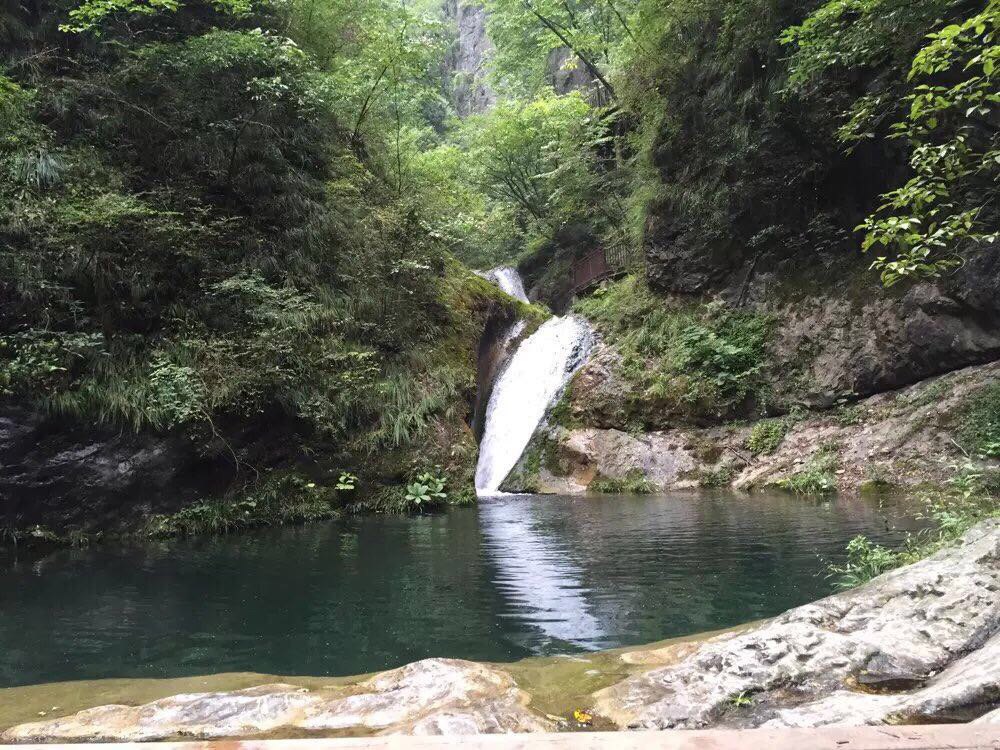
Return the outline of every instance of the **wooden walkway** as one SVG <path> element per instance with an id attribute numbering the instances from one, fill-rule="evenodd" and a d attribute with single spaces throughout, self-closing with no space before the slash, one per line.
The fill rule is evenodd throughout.
<path id="1" fill-rule="evenodd" d="M 1000 750 L 1000 724 L 961 725 L 895 726 L 808 729 L 671 731 L 655 732 L 608 732 L 432 737 L 400 736 L 365 738 L 115 744 L 67 745 L 18 745 L 11 748 L 45 750 L 61 747 L 89 748 L 97 750 L 457 750 L 628 750 Z"/>
<path id="2" fill-rule="evenodd" d="M 614 247 L 599 247 L 592 250 L 571 265 L 571 294 L 575 296 L 594 287 L 603 281 L 614 278 L 639 269 L 642 265 L 642 255 L 639 249 L 622 245 Z"/>

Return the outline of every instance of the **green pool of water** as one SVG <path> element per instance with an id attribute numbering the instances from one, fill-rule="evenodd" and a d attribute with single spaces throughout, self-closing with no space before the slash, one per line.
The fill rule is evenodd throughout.
<path id="1" fill-rule="evenodd" d="M 831 593 L 824 564 L 841 558 L 844 544 L 859 532 L 892 543 L 908 525 L 902 512 L 860 499 L 817 501 L 782 495 L 676 495 L 641 497 L 503 497 L 483 501 L 479 507 L 417 517 L 368 517 L 223 537 L 173 541 L 129 548 L 99 547 L 10 564 L 0 572 L 0 687 L 55 681 L 115 677 L 168 677 L 246 671 L 276 674 L 347 675 L 385 669 L 432 655 L 507 662 L 528 656 L 601 650 L 721 628 L 769 616 Z"/>

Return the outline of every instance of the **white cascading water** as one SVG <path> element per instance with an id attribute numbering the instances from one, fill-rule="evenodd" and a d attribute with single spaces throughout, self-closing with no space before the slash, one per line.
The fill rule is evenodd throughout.
<path id="1" fill-rule="evenodd" d="M 497 285 L 502 290 L 512 297 L 521 301 L 527 303 L 528 299 L 524 288 L 522 279 L 516 269 L 509 267 L 498 267 L 483 274 L 483 276 Z"/>
<path id="2" fill-rule="evenodd" d="M 548 408 L 561 393 L 567 382 L 583 363 L 589 351 L 592 335 L 589 325 L 578 316 L 551 318 L 521 344 L 495 383 L 488 406 L 476 475 L 476 488 L 479 495 L 497 494 L 501 484 L 517 463 Z"/>

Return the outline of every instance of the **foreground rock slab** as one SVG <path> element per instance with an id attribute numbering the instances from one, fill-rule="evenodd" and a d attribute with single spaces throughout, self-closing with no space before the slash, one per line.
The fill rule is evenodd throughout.
<path id="1" fill-rule="evenodd" d="M 624 728 L 696 728 L 708 726 L 766 727 L 801 727 L 970 720 L 1000 705 L 1000 520 L 986 521 L 968 533 L 960 544 L 910 566 L 885 574 L 864 586 L 788 612 L 752 630 L 711 640 L 675 663 L 636 675 L 596 694 L 596 711 Z"/>
<path id="2" fill-rule="evenodd" d="M 1000 746 L 1000 728 L 965 724 L 898 727 L 865 727 L 810 729 L 777 729 L 616 732 L 569 732 L 479 737 L 444 736 L 430 737 L 376 737 L 299 740 L 260 740 L 209 742 L 181 741 L 158 743 L 157 750 L 265 750 L 481 750 L 744 750 L 762 748 L 769 750 L 950 750 L 998 750 Z M 142 750 L 143 745 L 114 745 L 114 750 Z"/>
<path id="3" fill-rule="evenodd" d="M 1 743 L 108 741 L 144 741 L 186 737 L 202 739 L 251 736 L 292 729 L 315 733 L 406 734 L 426 735 L 443 734 L 471 735 L 487 733 L 545 731 L 552 725 L 527 709 L 528 697 L 507 673 L 492 667 L 453 659 L 429 659 L 386 672 L 349 688 L 312 691 L 286 684 L 275 684 L 236 691 L 177 695 L 140 706 L 110 705 L 84 710 L 67 717 L 19 725 L 0 734 Z"/>

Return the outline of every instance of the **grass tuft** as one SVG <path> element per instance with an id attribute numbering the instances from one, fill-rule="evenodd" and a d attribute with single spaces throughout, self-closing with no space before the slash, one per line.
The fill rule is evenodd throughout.
<path id="1" fill-rule="evenodd" d="M 599 476 L 592 481 L 588 487 L 589 491 L 602 494 L 651 494 L 657 491 L 656 485 L 648 480 L 642 471 L 638 469 L 633 469 L 628 472 L 624 478 L 614 478 Z"/>
<path id="2" fill-rule="evenodd" d="M 788 421 L 784 419 L 768 419 L 757 422 L 753 427 L 746 441 L 746 448 L 754 455 L 772 454 L 778 449 L 789 429 Z"/>

